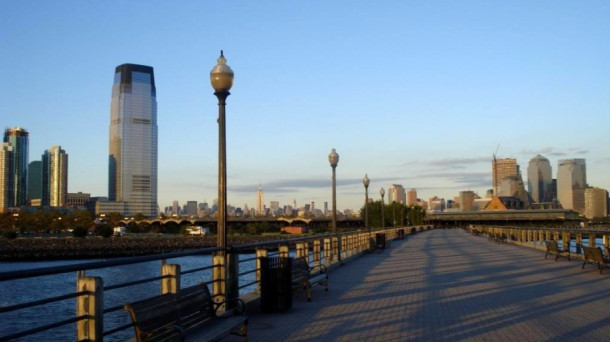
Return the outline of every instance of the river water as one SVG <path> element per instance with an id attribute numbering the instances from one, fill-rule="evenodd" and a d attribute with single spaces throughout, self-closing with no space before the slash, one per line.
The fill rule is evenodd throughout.
<path id="1" fill-rule="evenodd" d="M 0 307 L 72 293 L 76 292 L 76 272 L 55 275 L 0 282 Z M 0 313 L 0 336 L 4 336 L 43 325 L 75 317 L 76 313 L 76 298 L 61 301 L 6 313 Z M 93 270 L 87 271 L 85 276 L 98 276 L 102 278 L 105 286 L 158 276 L 161 274 L 161 261 L 150 262 Z M 106 308 L 142 299 L 160 294 L 160 280 L 139 285 L 104 292 L 104 307 Z M 18 339 L 18 341 L 76 341 L 75 323 Z M 103 260 L 72 260 L 68 261 L 24 262 L 0 262 L 0 272 L 83 263 Z M 211 265 L 211 255 L 201 255 L 170 259 L 167 263 L 180 264 L 182 271 Z M 124 310 L 104 314 L 104 331 L 131 322 L 128 315 Z M 186 287 L 211 279 L 211 270 L 182 275 L 181 286 Z M 124 341 L 134 336 L 133 329 L 130 328 L 105 337 L 104 341 Z M 255 260 L 240 263 L 240 273 L 255 268 Z M 254 281 L 255 274 L 251 273 L 240 277 L 240 285 Z M 252 254 L 240 255 L 240 260 L 254 258 Z M 240 294 L 251 292 L 254 286 L 241 290 Z"/>

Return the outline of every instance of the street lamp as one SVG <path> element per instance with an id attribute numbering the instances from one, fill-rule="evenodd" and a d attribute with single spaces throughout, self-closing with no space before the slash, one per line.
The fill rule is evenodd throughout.
<path id="1" fill-rule="evenodd" d="M 334 148 L 333 148 L 331 152 L 328 157 L 330 165 L 332 169 L 332 233 L 335 234 L 337 233 L 336 220 L 336 179 L 335 170 L 339 160 L 339 156 Z"/>
<path id="2" fill-rule="evenodd" d="M 370 228 L 368 225 L 368 187 L 370 183 L 370 181 L 368 177 L 368 174 L 365 174 L 365 176 L 363 180 L 363 184 L 365 188 L 365 229 L 368 229 L 369 236 L 369 240 L 371 237 L 371 233 Z"/>
<path id="3" fill-rule="evenodd" d="M 227 193 L 226 173 L 226 137 L 225 114 L 226 98 L 230 95 L 229 91 L 233 83 L 234 74 L 230 67 L 226 64 L 226 60 L 221 49 L 220 57 L 216 60 L 218 64 L 210 71 L 210 79 L 212 87 L 215 91 L 214 95 L 218 98 L 219 114 L 218 118 L 219 132 L 219 161 L 218 184 L 218 212 L 217 223 L 218 229 L 217 246 L 226 249 L 227 233 L 226 228 L 227 214 L 226 210 L 227 206 L 226 191 Z"/>
<path id="4" fill-rule="evenodd" d="M 381 226 L 382 230 L 385 226 L 384 221 L 384 199 L 385 191 L 382 186 L 380 191 L 381 199 L 382 197 L 381 204 Z"/>

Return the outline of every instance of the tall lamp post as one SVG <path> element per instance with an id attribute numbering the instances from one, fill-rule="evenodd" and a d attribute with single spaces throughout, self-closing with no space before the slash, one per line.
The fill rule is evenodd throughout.
<path id="1" fill-rule="evenodd" d="M 218 64 L 210 71 L 210 79 L 214 92 L 218 99 L 219 113 L 218 119 L 219 131 L 219 161 L 218 184 L 218 208 L 217 225 L 218 229 L 217 234 L 217 246 L 225 249 L 227 240 L 226 221 L 227 223 L 227 200 L 226 195 L 227 191 L 226 174 L 226 135 L 225 114 L 226 98 L 230 95 L 229 91 L 233 84 L 234 74 L 230 67 L 226 64 L 226 60 L 221 49 L 220 57 L 216 60 Z"/>
<path id="2" fill-rule="evenodd" d="M 383 187 L 382 187 L 380 191 L 381 199 L 382 197 L 381 204 L 381 228 L 383 229 L 385 228 L 384 215 L 384 199 L 385 191 Z"/>
<path id="3" fill-rule="evenodd" d="M 336 220 L 336 175 L 335 171 L 339 160 L 339 156 L 334 148 L 333 148 L 331 152 L 328 157 L 330 165 L 332 169 L 332 233 L 335 234 L 337 233 Z"/>
<path id="4" fill-rule="evenodd" d="M 370 228 L 368 225 L 368 187 L 370 183 L 370 181 L 368 177 L 368 174 L 365 174 L 365 176 L 363 180 L 363 184 L 365 188 L 365 227 L 368 231 L 369 236 L 369 240 L 371 237 L 371 233 Z"/>

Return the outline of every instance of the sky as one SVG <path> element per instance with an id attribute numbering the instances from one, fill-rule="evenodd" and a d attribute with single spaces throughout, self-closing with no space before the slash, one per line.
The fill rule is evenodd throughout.
<path id="1" fill-rule="evenodd" d="M 341 158 L 336 169 L 338 210 L 361 208 L 364 202 L 363 177 L 368 173 L 370 198 L 379 199 L 379 188 L 397 184 L 414 189 L 423 200 L 436 196 L 450 200 L 463 190 L 473 190 L 482 195 L 491 187 L 491 163 L 494 152 L 498 158 L 516 158 L 526 182 L 528 160 L 540 153 L 551 161 L 555 178 L 559 159 L 586 158 L 588 184 L 610 190 L 610 2 L 605 0 L 577 1 L 433 1 L 4 1 L 0 2 L 0 124 L 3 128 L 21 126 L 30 132 L 30 161 L 39 160 L 46 149 L 59 144 L 69 155 L 69 191 L 107 197 L 111 89 L 115 67 L 126 62 L 153 66 L 157 91 L 159 140 L 158 196 L 160 208 L 189 200 L 213 202 L 218 193 L 218 105 L 208 78 L 222 49 L 236 77 L 227 102 L 227 196 L 229 205 L 255 207 L 258 185 L 263 187 L 265 202 L 279 201 L 281 205 L 331 202 L 331 168 L 327 158 L 334 147 Z"/>

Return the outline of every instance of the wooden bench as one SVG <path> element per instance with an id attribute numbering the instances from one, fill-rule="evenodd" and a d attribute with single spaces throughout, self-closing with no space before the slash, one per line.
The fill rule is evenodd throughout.
<path id="1" fill-rule="evenodd" d="M 231 333 L 237 333 L 236 330 L 240 330 L 238 334 L 243 336 L 244 341 L 247 341 L 247 317 L 243 314 L 245 310 L 245 304 L 239 299 L 234 300 L 237 308 L 222 315 L 217 315 L 217 311 L 222 303 L 214 303 L 206 284 L 200 284 L 180 290 L 177 294 L 165 294 L 126 304 L 123 309 L 129 313 L 135 330 L 136 339 L 138 342 L 149 341 L 209 341 L 219 339 Z"/>
<path id="2" fill-rule="evenodd" d="M 569 247 L 565 246 L 564 247 L 564 248 L 560 250 L 556 241 L 550 240 L 546 240 L 545 243 L 546 247 L 546 251 L 545 258 L 546 259 L 549 254 L 555 255 L 555 261 L 557 261 L 560 256 L 563 256 L 568 258 L 568 260 L 571 260 L 570 252 Z"/>
<path id="3" fill-rule="evenodd" d="M 308 301 L 312 301 L 311 290 L 312 286 L 317 285 L 322 285 L 325 287 L 325 291 L 328 291 L 328 277 L 325 265 L 310 267 L 307 258 L 302 257 L 292 259 L 292 267 L 291 282 L 293 286 L 301 287 L 306 290 Z M 320 269 L 318 273 L 312 272 L 316 269 Z"/>
<path id="4" fill-rule="evenodd" d="M 583 250 L 583 264 L 581 268 L 582 270 L 586 264 L 597 264 L 600 275 L 604 269 L 609 267 L 610 261 L 608 258 L 604 257 L 601 249 L 597 247 L 590 247 L 582 246 Z"/>

